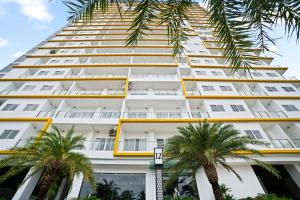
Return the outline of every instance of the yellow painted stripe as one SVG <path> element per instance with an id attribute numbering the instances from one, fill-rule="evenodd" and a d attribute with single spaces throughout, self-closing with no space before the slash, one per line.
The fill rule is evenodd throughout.
<path id="1" fill-rule="evenodd" d="M 193 96 L 191 95 L 187 95 L 186 98 L 189 99 L 296 99 L 296 100 L 300 99 L 300 96 L 243 96 L 235 95 L 237 96 L 229 95 L 197 95 Z"/>
<path id="2" fill-rule="evenodd" d="M 51 99 L 56 98 L 101 98 L 99 99 L 104 98 L 125 98 L 125 96 L 123 95 L 25 95 L 21 94 L 19 95 L 0 95 L 0 98 L 5 99 L 11 99 L 9 98 L 18 99 L 22 99 L 26 98 L 30 99 L 43 98 L 47 98 Z"/>
<path id="3" fill-rule="evenodd" d="M 13 68 L 66 68 L 91 67 L 178 67 L 178 64 L 176 63 L 172 63 L 168 64 L 85 64 L 59 65 L 14 65 Z"/>
<path id="4" fill-rule="evenodd" d="M 169 53 L 109 53 L 105 54 L 56 54 L 38 55 L 25 55 L 29 58 L 49 58 L 66 57 L 102 57 L 127 56 L 149 56 L 170 57 L 175 57 L 171 54 Z"/>
<path id="5" fill-rule="evenodd" d="M 208 58 L 225 58 L 225 56 L 221 55 L 205 55 L 201 54 L 203 55 L 199 54 L 188 54 L 189 57 L 193 57 Z M 254 56 L 243 56 L 243 58 L 248 59 L 246 58 L 252 59 L 256 59 L 269 60 L 273 60 L 273 58 L 272 57 L 268 57 Z"/>
<path id="6" fill-rule="evenodd" d="M 173 48 L 172 46 L 164 45 L 144 45 L 131 47 L 131 46 L 112 45 L 100 45 L 102 46 L 96 45 L 91 45 L 89 46 L 46 46 L 38 47 L 38 49 L 78 49 L 95 48 L 126 48 L 131 49 L 148 48 L 167 48 L 171 49 Z"/>
<path id="7" fill-rule="evenodd" d="M 125 81 L 128 79 L 126 78 L 120 77 L 116 77 L 114 78 L 2 78 L 1 77 L 0 82 L 3 81 Z"/>
<path id="8" fill-rule="evenodd" d="M 288 70 L 288 68 L 286 67 L 279 67 L 263 66 L 252 66 L 254 67 L 250 67 L 253 69 L 266 70 Z M 215 66 L 211 65 L 213 66 L 207 65 L 193 65 L 195 64 L 191 65 L 191 68 L 226 68 L 231 69 L 231 66 L 221 65 L 213 65 Z M 242 68 L 241 66 L 240 68 Z"/>
<path id="9" fill-rule="evenodd" d="M 277 83 L 287 83 L 296 82 L 300 82 L 300 80 L 285 80 L 267 79 L 241 79 L 223 78 L 183 78 L 183 81 L 193 82 L 195 81 L 199 81 L 216 82 L 220 82 L 218 81 L 227 82 L 260 82 Z"/>

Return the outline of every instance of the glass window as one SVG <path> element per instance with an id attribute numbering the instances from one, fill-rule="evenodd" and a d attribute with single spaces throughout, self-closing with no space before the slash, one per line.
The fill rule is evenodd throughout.
<path id="1" fill-rule="evenodd" d="M 64 59 L 63 63 L 73 63 L 73 60 L 67 60 L 69 59 L 65 60 Z"/>
<path id="2" fill-rule="evenodd" d="M 296 92 L 296 90 L 294 88 L 290 87 L 281 87 L 284 91 L 289 92 Z"/>
<path id="3" fill-rule="evenodd" d="M 263 76 L 262 73 L 256 72 L 251 72 L 252 76 L 256 77 L 260 77 Z"/>
<path id="4" fill-rule="evenodd" d="M 238 112 L 245 111 L 244 107 L 242 106 L 244 105 L 230 105 L 232 110 L 235 112 Z"/>
<path id="5" fill-rule="evenodd" d="M 215 76 L 220 76 L 224 74 L 220 71 L 211 71 L 212 75 Z"/>
<path id="6" fill-rule="evenodd" d="M 3 111 L 14 111 L 18 106 L 18 104 L 6 104 L 2 110 Z"/>
<path id="7" fill-rule="evenodd" d="M 262 135 L 261 134 L 258 130 L 245 130 L 245 132 L 250 138 L 257 139 L 263 139 Z"/>
<path id="8" fill-rule="evenodd" d="M 64 71 L 56 71 L 55 70 L 54 75 L 63 75 L 64 73 Z"/>
<path id="9" fill-rule="evenodd" d="M 50 90 L 55 86 L 52 85 L 44 85 L 41 87 L 41 91 L 45 91 Z"/>
<path id="10" fill-rule="evenodd" d="M 213 86 L 209 86 L 206 85 L 202 86 L 202 89 L 205 91 L 215 91 L 214 87 Z"/>
<path id="11" fill-rule="evenodd" d="M 146 151 L 146 139 L 125 139 L 125 148 L 124 146 L 125 151 Z"/>
<path id="12" fill-rule="evenodd" d="M 48 75 L 49 73 L 49 71 L 41 71 L 37 74 L 40 75 Z"/>
<path id="13" fill-rule="evenodd" d="M 233 91 L 231 86 L 220 86 L 220 89 L 223 91 Z"/>
<path id="14" fill-rule="evenodd" d="M 94 196 L 99 199 L 108 200 L 108 199 L 113 200 L 123 199 L 129 200 L 133 199 L 138 200 L 145 200 L 145 185 L 146 179 L 145 174 L 113 173 L 110 174 L 106 173 L 96 173 L 94 175 L 97 185 L 96 191 L 93 191 L 91 187 L 88 183 L 84 181 L 81 188 L 79 195 L 80 199 L 85 198 L 90 196 Z"/>
<path id="15" fill-rule="evenodd" d="M 275 73 L 265 73 L 270 77 L 277 77 L 279 76 Z"/>
<path id="16" fill-rule="evenodd" d="M 272 87 L 269 86 L 265 86 L 266 90 L 270 92 L 276 92 L 279 90 L 277 88 L 272 86 Z"/>
<path id="17" fill-rule="evenodd" d="M 112 138 L 96 138 L 94 144 L 93 142 L 92 150 L 103 151 L 113 151 L 114 143 L 114 139 Z"/>
<path id="18" fill-rule="evenodd" d="M 35 89 L 37 87 L 34 85 L 25 85 L 23 89 L 21 90 L 26 91 L 30 91 Z"/>
<path id="19" fill-rule="evenodd" d="M 207 72 L 205 71 L 196 71 L 196 75 L 207 75 Z"/>
<path id="20" fill-rule="evenodd" d="M 165 143 L 164 145 L 164 139 L 158 139 L 156 140 L 157 144 L 157 148 L 164 148 Z"/>
<path id="21" fill-rule="evenodd" d="M 0 136 L 0 139 L 14 139 L 19 132 L 19 130 L 4 130 Z"/>
<path id="22" fill-rule="evenodd" d="M 224 108 L 223 105 L 210 105 L 212 111 L 215 112 L 222 112 L 226 110 Z"/>
<path id="23" fill-rule="evenodd" d="M 24 107 L 23 111 L 35 111 L 38 107 L 40 105 L 36 104 L 28 104 Z"/>
<path id="24" fill-rule="evenodd" d="M 299 109 L 294 105 L 282 105 L 283 108 L 287 111 L 293 112 L 294 111 L 299 111 Z"/>
<path id="25" fill-rule="evenodd" d="M 59 60 L 50 60 L 50 63 L 59 63 Z"/>

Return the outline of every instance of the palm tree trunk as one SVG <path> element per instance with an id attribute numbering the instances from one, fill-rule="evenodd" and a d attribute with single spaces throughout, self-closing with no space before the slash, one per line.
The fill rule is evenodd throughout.
<path id="1" fill-rule="evenodd" d="M 217 171 L 215 166 L 211 164 L 208 164 L 204 165 L 204 170 L 207 177 L 212 187 L 215 199 L 216 200 L 224 200 L 223 195 L 220 189 L 220 187 L 218 181 L 218 176 Z"/>
<path id="2" fill-rule="evenodd" d="M 36 200 L 45 200 L 46 198 L 46 196 L 51 185 L 56 178 L 56 177 L 58 174 L 58 168 L 56 167 L 50 167 L 46 169 L 42 176 L 42 178 L 39 190 L 37 195 Z"/>

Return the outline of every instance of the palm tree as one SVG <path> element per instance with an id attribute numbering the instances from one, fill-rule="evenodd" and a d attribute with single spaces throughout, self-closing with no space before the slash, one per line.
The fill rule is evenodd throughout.
<path id="1" fill-rule="evenodd" d="M 29 176 L 23 182 L 23 183 L 29 178 L 41 171 L 42 173 L 39 183 L 40 186 L 37 195 L 37 200 L 43 200 L 47 197 L 53 194 L 53 189 L 58 185 L 62 178 L 67 178 L 67 184 L 70 186 L 74 176 L 80 173 L 82 173 L 86 180 L 95 188 L 95 182 L 93 176 L 93 171 L 89 159 L 82 154 L 74 151 L 74 150 L 84 148 L 83 143 L 85 139 L 82 135 L 74 136 L 74 127 L 68 130 L 65 135 L 62 135 L 58 129 L 54 126 L 54 131 L 50 132 L 45 132 L 42 137 L 38 142 L 36 140 L 30 139 L 25 147 L 15 147 L 11 149 L 14 153 L 0 160 L 0 168 L 11 167 L 8 171 L 0 177 L 0 182 L 4 181 L 8 178 L 17 174 L 30 166 L 32 170 Z"/>
<path id="2" fill-rule="evenodd" d="M 108 180 L 104 178 L 103 181 L 103 183 L 97 183 L 97 187 L 96 192 L 97 190 L 96 196 L 102 199 L 103 200 L 118 200 L 119 198 L 119 193 L 120 189 L 114 181 L 108 181 Z"/>
<path id="3" fill-rule="evenodd" d="M 300 40 L 300 5 L 299 0 L 201 0 L 197 2 L 204 3 L 206 8 L 209 21 L 214 29 L 214 36 L 220 45 L 224 49 L 223 53 L 226 61 L 232 66 L 233 71 L 243 68 L 249 70 L 251 64 L 255 63 L 255 58 L 248 56 L 250 52 L 257 51 L 253 48 L 258 48 L 263 51 L 269 51 L 269 46 L 275 44 L 275 39 L 269 35 L 277 26 L 284 25 L 287 37 L 295 36 L 296 40 Z M 94 10 L 100 10 L 103 14 L 107 11 L 110 5 L 114 4 L 118 7 L 120 14 L 124 3 L 128 6 L 127 12 L 132 12 L 135 16 L 129 29 L 130 35 L 127 39 L 126 45 L 136 45 L 139 39 L 146 35 L 145 31 L 150 29 L 154 19 L 159 19 L 159 24 L 166 24 L 169 42 L 173 47 L 173 54 L 179 54 L 183 51 L 182 41 L 188 38 L 186 33 L 188 29 L 183 23 L 188 17 L 189 10 L 194 4 L 194 0 L 167 0 L 161 5 L 163 1 L 153 0 L 143 0 L 139 1 L 133 0 L 66 0 L 65 3 L 69 10 L 70 15 L 68 19 L 71 22 L 77 22 L 82 19 L 86 22 L 92 19 Z"/>
<path id="4" fill-rule="evenodd" d="M 247 151 L 252 153 L 259 154 L 259 152 L 248 146 L 253 145 L 266 145 L 266 143 L 251 138 L 247 136 L 241 136 L 239 131 L 235 129 L 232 125 L 224 125 L 221 123 L 210 124 L 204 121 L 197 126 L 190 124 L 187 126 L 178 128 L 180 135 L 177 135 L 169 139 L 165 149 L 166 162 L 175 163 L 175 164 L 165 169 L 174 176 L 178 176 L 184 172 L 189 171 L 195 176 L 195 174 L 198 169 L 203 167 L 208 180 L 212 187 L 214 195 L 216 200 L 223 200 L 223 196 L 220 189 L 216 167 L 219 165 L 232 172 L 241 180 L 241 178 L 233 168 L 226 163 L 226 159 L 239 159 L 250 160 L 263 167 L 276 176 L 279 176 L 277 171 L 269 165 L 258 160 L 245 155 L 236 153 L 238 151 Z"/>

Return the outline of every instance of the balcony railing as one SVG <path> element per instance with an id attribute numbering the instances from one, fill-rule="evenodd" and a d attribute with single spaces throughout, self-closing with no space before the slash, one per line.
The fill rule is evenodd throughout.
<path id="1" fill-rule="evenodd" d="M 210 116 L 208 112 L 192 112 L 191 115 L 192 113 L 192 118 L 210 118 Z"/>
<path id="2" fill-rule="evenodd" d="M 256 92 L 250 91 L 239 91 L 239 94 L 243 96 L 269 96 L 268 93 L 264 92 L 265 91 L 260 92 L 254 91 Z"/>
<path id="3" fill-rule="evenodd" d="M 68 94 L 73 95 L 123 95 L 124 93 L 124 91 L 122 90 L 79 90 L 75 91 L 72 91 Z"/>
<path id="4" fill-rule="evenodd" d="M 183 118 L 189 118 L 189 113 L 187 112 L 124 112 L 123 117 L 126 118 L 151 118 L 166 119 Z"/>
<path id="5" fill-rule="evenodd" d="M 178 75 L 164 74 L 142 74 L 136 75 L 138 74 L 133 74 L 129 76 L 132 78 L 178 78 Z"/>
<path id="6" fill-rule="evenodd" d="M 142 90 L 131 90 L 127 92 L 129 93 L 127 94 L 139 96 L 140 95 L 145 96 L 143 95 L 147 95 L 164 96 L 180 96 L 183 94 L 179 91 L 167 90 L 156 90 L 152 91 Z"/>
<path id="7" fill-rule="evenodd" d="M 288 118 L 287 114 L 285 112 L 281 111 L 253 111 L 253 112 L 255 116 L 255 117 L 264 118 Z"/>
<path id="8" fill-rule="evenodd" d="M 120 118 L 121 113 L 119 112 L 102 112 L 84 111 L 60 111 L 54 116 L 57 118 L 90 118 L 90 119 L 94 118 L 111 119 L 116 118 Z"/>
<path id="9" fill-rule="evenodd" d="M 121 74 L 103 74 L 95 75 L 87 74 L 84 74 L 80 75 L 66 75 L 65 78 L 122 78 L 127 77 L 127 75 Z"/>
<path id="10" fill-rule="evenodd" d="M 300 148 L 300 139 L 271 139 L 271 142 L 275 148 Z"/>
<path id="11" fill-rule="evenodd" d="M 158 147 L 163 148 L 164 145 L 163 144 L 161 145 L 156 142 L 158 141 L 148 141 L 145 139 L 130 139 L 126 140 L 127 139 L 119 141 L 118 146 L 118 150 L 121 151 L 138 152 L 152 152 L 155 147 Z"/>
<path id="12" fill-rule="evenodd" d="M 55 112 L 53 111 L 40 111 L 37 116 L 38 117 L 53 117 L 53 116 Z"/>

